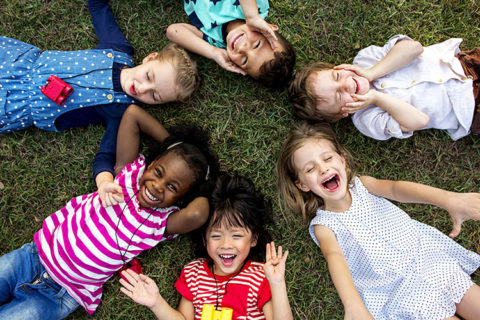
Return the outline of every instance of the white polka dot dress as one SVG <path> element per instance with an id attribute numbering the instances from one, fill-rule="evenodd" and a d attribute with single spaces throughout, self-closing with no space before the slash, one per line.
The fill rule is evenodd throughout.
<path id="1" fill-rule="evenodd" d="M 455 306 L 473 284 L 469 276 L 480 266 L 480 255 L 467 250 L 436 229 L 412 219 L 402 210 L 387 200 L 370 194 L 357 176 L 350 186 L 352 205 L 347 211 L 340 213 L 332 212 L 319 209 L 310 224 L 310 233 L 314 241 L 318 244 L 313 232 L 313 226 L 318 225 L 326 226 L 334 232 L 348 263 L 355 285 L 367 308 L 375 319 L 444 319 L 455 314 Z"/>

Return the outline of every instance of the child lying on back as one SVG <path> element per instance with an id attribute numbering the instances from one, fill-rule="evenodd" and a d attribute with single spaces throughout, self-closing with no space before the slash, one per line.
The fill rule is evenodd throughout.
<path id="1" fill-rule="evenodd" d="M 117 132 L 123 114 L 129 105 L 142 103 L 158 105 L 187 98 L 192 94 L 198 83 L 197 66 L 185 50 L 174 44 L 167 45 L 161 51 L 149 53 L 137 67 L 133 63 L 134 49 L 125 36 L 116 22 L 108 0 L 88 0 L 88 6 L 94 28 L 99 42 L 95 49 L 74 51 L 41 50 L 35 46 L 13 39 L 0 36 L 0 134 L 26 129 L 33 125 L 40 129 L 51 131 L 62 131 L 70 128 L 95 124 L 105 124 L 106 130 L 93 166 L 93 177 L 111 167 L 115 164 Z M 64 83 L 73 89 L 70 95 L 60 102 L 45 95 L 41 89 L 52 75 L 57 76 L 60 84 Z"/>
<path id="2" fill-rule="evenodd" d="M 354 125 L 365 135 L 380 140 L 386 140 L 392 137 L 399 138 L 408 138 L 417 130 L 433 128 L 446 130 L 454 141 L 474 132 L 480 133 L 480 103 L 478 78 L 480 62 L 480 49 L 459 52 L 460 39 L 452 39 L 426 47 L 404 35 L 398 35 L 391 38 L 384 47 L 370 46 L 360 51 L 353 61 L 353 65 L 343 64 L 335 67 L 322 63 L 315 63 L 298 72 L 290 87 L 290 96 L 298 115 L 307 120 L 323 120 L 334 122 L 351 114 Z"/>
<path id="3" fill-rule="evenodd" d="M 264 19 L 267 15 L 269 7 L 268 0 L 238 0 L 234 1 L 220 0 L 213 1 L 207 0 L 200 0 L 194 1 L 184 0 L 184 6 L 185 10 L 192 24 L 180 23 L 170 25 L 167 30 L 168 39 L 190 51 L 206 57 L 215 61 L 224 69 L 242 74 L 247 74 L 264 84 L 271 87 L 279 87 L 284 85 L 290 80 L 295 62 L 295 51 L 292 45 L 278 33 L 278 26 L 267 23 Z"/>

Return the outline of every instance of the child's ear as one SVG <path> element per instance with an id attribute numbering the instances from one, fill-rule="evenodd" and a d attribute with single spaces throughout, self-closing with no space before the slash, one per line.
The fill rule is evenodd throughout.
<path id="1" fill-rule="evenodd" d="M 277 25 L 273 24 L 269 24 L 270 28 L 275 32 L 279 30 L 279 27 Z"/>
<path id="2" fill-rule="evenodd" d="M 295 184 L 301 191 L 308 192 L 310 191 L 310 188 L 304 184 L 299 180 L 298 180 L 294 182 L 296 183 Z"/>
<path id="3" fill-rule="evenodd" d="M 252 237 L 251 246 L 252 248 L 256 246 L 257 244 L 258 239 L 258 235 L 257 233 L 253 239 Z"/>
<path id="4" fill-rule="evenodd" d="M 143 59 L 142 63 L 145 63 L 150 61 L 156 58 L 157 58 L 158 54 L 158 52 L 153 52 L 151 53 Z"/>

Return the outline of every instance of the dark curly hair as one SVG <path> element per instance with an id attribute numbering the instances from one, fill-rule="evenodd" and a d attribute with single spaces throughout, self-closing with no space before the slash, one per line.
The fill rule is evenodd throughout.
<path id="1" fill-rule="evenodd" d="M 257 240 L 256 246 L 251 248 L 248 258 L 257 261 L 263 261 L 265 257 L 265 248 L 267 243 L 271 241 L 271 237 L 265 226 L 273 222 L 271 202 L 265 200 L 262 194 L 256 190 L 252 181 L 246 178 L 236 175 L 232 177 L 225 173 L 221 173 L 218 178 L 210 200 L 210 215 L 203 227 L 198 230 L 192 239 L 195 254 L 197 258 L 208 257 L 206 246 L 206 234 L 208 229 L 214 226 L 225 224 L 231 226 L 244 228 L 251 231 L 253 239 Z"/>
<path id="2" fill-rule="evenodd" d="M 206 131 L 192 124 L 183 124 L 168 129 L 170 136 L 166 138 L 162 144 L 158 144 L 151 148 L 146 153 L 146 161 L 147 165 L 170 152 L 172 152 L 183 158 L 194 175 L 194 183 L 189 192 L 179 205 L 191 202 L 195 197 L 202 196 L 208 197 L 213 189 L 219 169 L 219 165 L 217 156 L 211 149 L 209 143 L 209 136 Z"/>
<path id="3" fill-rule="evenodd" d="M 295 66 L 296 56 L 295 50 L 292 44 L 287 41 L 284 37 L 277 32 L 275 32 L 280 45 L 284 50 L 280 52 L 274 52 L 274 58 L 264 63 L 260 66 L 258 80 L 263 84 L 269 87 L 276 88 L 280 88 L 286 86 L 292 77 L 294 66 Z"/>

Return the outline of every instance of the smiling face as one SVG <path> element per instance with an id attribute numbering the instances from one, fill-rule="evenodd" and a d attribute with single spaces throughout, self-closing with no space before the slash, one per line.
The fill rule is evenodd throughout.
<path id="1" fill-rule="evenodd" d="M 154 52 L 145 58 L 142 64 L 132 68 L 124 68 L 121 72 L 120 80 L 123 91 L 132 97 L 146 104 L 161 104 L 177 100 L 177 90 L 176 79 L 177 75 L 173 64 L 168 61 L 156 59 L 158 53 Z"/>
<path id="2" fill-rule="evenodd" d="M 219 224 L 208 228 L 206 234 L 206 246 L 208 254 L 213 261 L 214 265 L 214 274 L 222 276 L 231 275 L 236 273 L 240 270 L 248 256 L 251 248 L 255 246 L 257 242 L 253 237 L 251 231 L 241 227 L 231 226 L 221 221 Z"/>
<path id="3" fill-rule="evenodd" d="M 163 207 L 167 207 L 173 205 L 183 198 L 190 189 L 194 182 L 194 174 L 182 157 L 173 152 L 169 152 L 152 162 L 145 171 L 140 180 L 140 188 L 137 197 L 142 208 Z"/>
<path id="4" fill-rule="evenodd" d="M 228 24 L 226 40 L 227 45 L 226 49 L 229 57 L 233 62 L 248 74 L 254 78 L 258 78 L 260 67 L 266 62 L 274 59 L 274 51 L 271 47 L 268 41 L 262 34 L 252 30 L 243 22 L 235 21 Z M 274 50 L 278 52 L 283 50 L 277 40 L 278 47 Z M 273 31 L 278 30 L 278 26 L 271 25 Z"/>
<path id="5" fill-rule="evenodd" d="M 305 144 L 295 151 L 293 155 L 293 161 L 298 175 L 298 179 L 295 183 L 298 188 L 304 192 L 312 192 L 319 197 L 323 199 L 325 209 L 332 211 L 342 212 L 347 210 L 351 204 L 351 199 L 348 190 L 348 182 L 344 157 L 337 153 L 334 147 L 329 141 L 322 139 L 312 139 L 306 140 Z"/>
<path id="6" fill-rule="evenodd" d="M 342 112 L 341 109 L 347 103 L 356 101 L 351 95 L 356 94 L 363 95 L 369 91 L 369 82 L 366 78 L 359 76 L 355 73 L 348 70 L 338 70 L 330 69 L 316 72 L 310 75 L 307 80 L 307 84 L 311 89 L 318 101 L 316 108 L 319 113 L 329 115 L 334 117 L 337 116 L 337 120 L 348 115 L 348 113 Z"/>

